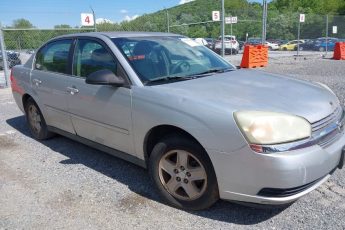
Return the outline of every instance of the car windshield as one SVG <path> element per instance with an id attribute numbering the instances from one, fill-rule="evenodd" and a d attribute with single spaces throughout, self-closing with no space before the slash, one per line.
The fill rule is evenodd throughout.
<path id="1" fill-rule="evenodd" d="M 129 62 L 144 84 L 149 84 L 153 82 L 158 84 L 181 80 L 188 80 L 235 69 L 235 67 L 228 63 L 206 47 L 199 44 L 190 38 L 174 36 L 155 36 L 151 37 L 112 38 L 112 40 Z"/>

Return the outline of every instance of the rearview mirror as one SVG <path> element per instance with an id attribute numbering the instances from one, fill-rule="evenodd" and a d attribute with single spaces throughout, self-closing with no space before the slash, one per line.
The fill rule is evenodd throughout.
<path id="1" fill-rule="evenodd" d="M 125 83 L 124 79 L 117 76 L 111 71 L 107 69 L 101 69 L 103 70 L 99 70 L 88 75 L 85 82 L 88 84 L 97 85 L 111 85 L 119 87 L 124 85 Z"/>

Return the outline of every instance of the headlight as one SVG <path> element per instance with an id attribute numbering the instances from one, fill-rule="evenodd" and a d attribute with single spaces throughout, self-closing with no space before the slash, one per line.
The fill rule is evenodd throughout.
<path id="1" fill-rule="evenodd" d="M 239 111 L 234 113 L 234 117 L 240 129 L 247 140 L 251 144 L 268 145 L 285 143 L 299 140 L 307 138 L 311 136 L 311 126 L 309 122 L 305 119 L 297 116 L 280 113 L 272 112 L 250 111 Z"/>

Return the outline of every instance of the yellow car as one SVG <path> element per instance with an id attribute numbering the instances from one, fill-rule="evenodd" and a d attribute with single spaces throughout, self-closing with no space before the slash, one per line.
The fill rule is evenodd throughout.
<path id="1" fill-rule="evenodd" d="M 297 45 L 298 43 L 301 44 L 305 42 L 302 40 L 292 40 L 285 44 L 282 44 L 279 48 L 279 50 L 290 51 L 297 50 Z"/>

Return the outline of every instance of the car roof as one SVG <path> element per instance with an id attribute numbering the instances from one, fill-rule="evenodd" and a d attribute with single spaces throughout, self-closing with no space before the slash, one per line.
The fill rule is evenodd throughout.
<path id="1" fill-rule="evenodd" d="M 171 33 L 151 32 L 132 32 L 122 31 L 118 31 L 116 32 L 94 32 L 78 33 L 70 34 L 59 36 L 53 39 L 59 38 L 78 37 L 84 36 L 95 37 L 105 36 L 111 38 L 131 37 L 143 37 L 162 36 L 183 36 L 181 35 Z"/>

